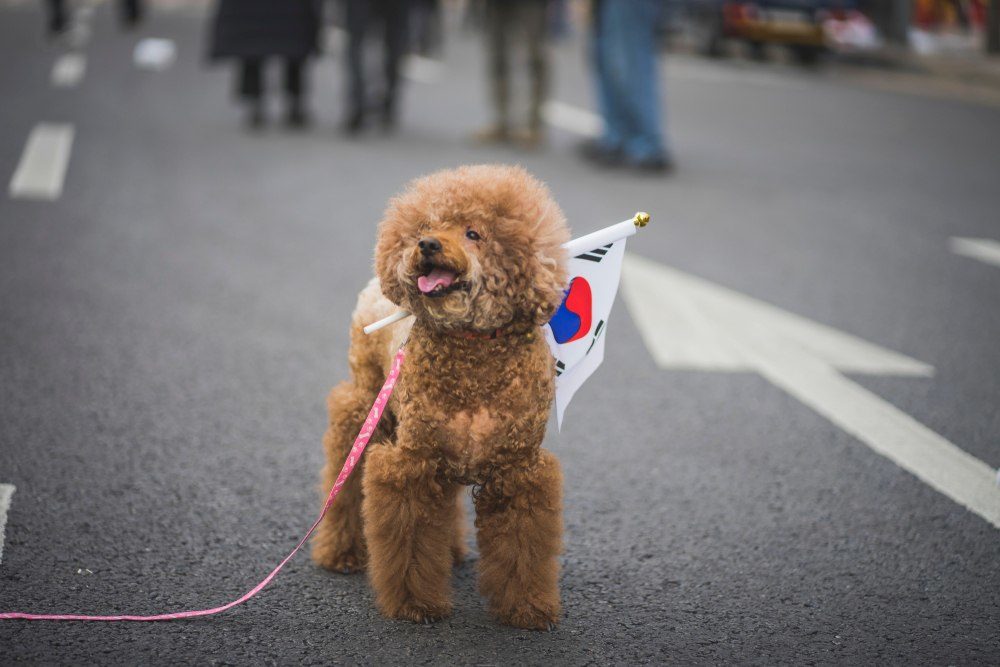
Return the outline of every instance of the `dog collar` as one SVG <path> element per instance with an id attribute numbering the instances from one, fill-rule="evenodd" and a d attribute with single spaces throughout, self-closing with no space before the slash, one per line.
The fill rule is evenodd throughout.
<path id="1" fill-rule="evenodd" d="M 491 332 L 463 331 L 457 331 L 449 332 L 450 335 L 457 337 L 468 339 L 483 339 L 492 340 L 508 335 L 500 329 L 496 329 Z"/>
<path id="2" fill-rule="evenodd" d="M 447 333 L 452 336 L 466 339 L 485 340 L 493 340 L 513 335 L 524 335 L 530 340 L 534 335 L 534 331 L 531 330 L 522 332 L 506 331 L 502 329 L 496 329 L 490 332 L 466 331 L 451 331 Z"/>

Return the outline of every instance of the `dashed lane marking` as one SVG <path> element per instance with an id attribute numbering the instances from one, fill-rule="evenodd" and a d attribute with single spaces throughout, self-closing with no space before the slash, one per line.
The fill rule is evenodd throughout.
<path id="1" fill-rule="evenodd" d="M 0 484 L 0 563 L 2 563 L 4 545 L 5 527 L 12 496 L 15 490 L 14 486 L 10 484 Z"/>
<path id="2" fill-rule="evenodd" d="M 9 186 L 9 193 L 12 198 L 18 198 L 42 200 L 57 200 L 61 195 L 74 137 L 74 127 L 69 124 L 41 123 L 34 127 L 29 135 L 19 163 L 11 179 Z"/>
<path id="3" fill-rule="evenodd" d="M 988 264 L 1000 267 L 1000 242 L 991 239 L 979 238 L 967 238 L 953 237 L 949 242 L 950 248 L 953 253 L 972 258 Z"/>
<path id="4" fill-rule="evenodd" d="M 623 271 L 622 291 L 634 320 L 652 356 L 661 367 L 725 371 L 755 371 L 872 449 L 956 502 L 1000 529 L 1000 490 L 995 483 L 997 472 L 878 396 L 845 377 L 842 373 L 930 377 L 935 369 L 929 365 L 695 277 L 634 255 L 626 255 Z"/>
<path id="5" fill-rule="evenodd" d="M 86 58 L 83 54 L 77 53 L 69 53 L 61 56 L 54 64 L 51 72 L 50 79 L 53 86 L 60 87 L 74 87 L 80 83 L 84 76 L 86 69 Z"/>
<path id="6" fill-rule="evenodd" d="M 177 57 L 177 49 L 176 44 L 172 39 L 150 37 L 140 40 L 136 45 L 133 51 L 133 61 L 136 68 L 160 72 L 167 70 L 173 65 Z"/>

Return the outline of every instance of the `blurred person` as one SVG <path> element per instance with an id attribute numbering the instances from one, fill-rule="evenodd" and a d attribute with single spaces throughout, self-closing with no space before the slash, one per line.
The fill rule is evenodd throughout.
<path id="1" fill-rule="evenodd" d="M 407 48 L 410 0 L 346 0 L 346 26 L 348 34 L 348 56 L 347 60 L 349 84 L 348 111 L 345 128 L 348 133 L 357 134 L 363 129 L 369 109 L 368 95 L 365 73 L 364 53 L 366 40 L 371 34 L 374 27 L 381 26 L 383 41 L 383 78 L 376 108 L 383 129 L 389 130 L 397 126 L 398 96 L 401 60 Z"/>
<path id="2" fill-rule="evenodd" d="M 443 44 L 443 20 L 441 6 L 441 0 L 413 0 L 411 21 L 412 25 L 412 51 L 420 56 L 428 57 L 441 52 Z"/>
<path id="3" fill-rule="evenodd" d="M 573 32 L 573 28 L 569 14 L 569 7 L 568 0 L 549 0 L 548 21 L 548 32 L 550 36 L 556 39 L 562 39 L 570 36 Z"/>
<path id="4" fill-rule="evenodd" d="M 55 35 L 66 30 L 68 23 L 65 0 L 47 0 L 48 30 L 50 35 Z"/>
<path id="5" fill-rule="evenodd" d="M 488 0 L 465 0 L 461 20 L 462 29 L 468 31 L 473 31 L 481 29 L 485 23 L 485 4 Z"/>
<path id="6" fill-rule="evenodd" d="M 664 173 L 673 170 L 673 163 L 661 127 L 659 92 L 659 79 L 657 73 L 657 37 L 664 0 L 593 0 L 591 50 L 599 108 L 605 124 L 602 137 L 583 145 L 584 158 L 605 166 L 628 166 L 644 171 Z"/>
<path id="7" fill-rule="evenodd" d="M 220 0 L 215 13 L 211 41 L 210 56 L 213 60 L 237 59 L 237 89 L 248 110 L 247 123 L 252 128 L 259 128 L 266 122 L 265 77 L 265 66 L 269 58 L 281 58 L 284 73 L 285 121 L 291 128 L 309 125 L 310 117 L 304 104 L 307 60 L 318 52 L 319 6 L 312 0 Z"/>
<path id="8" fill-rule="evenodd" d="M 69 22 L 66 4 L 66 0 L 47 0 L 48 30 L 50 35 L 56 35 L 65 31 L 69 26 Z M 118 4 L 119 17 L 123 25 L 128 28 L 134 27 L 141 21 L 144 9 L 141 0 L 121 0 Z"/>
<path id="9" fill-rule="evenodd" d="M 548 0 L 487 0 L 485 8 L 485 24 L 489 74 L 491 87 L 494 117 L 493 123 L 475 134 L 476 140 L 486 143 L 506 142 L 512 139 L 529 148 L 538 147 L 543 141 L 542 107 L 548 90 L 549 70 L 546 39 L 548 23 Z M 522 47 L 527 50 L 530 81 L 530 95 L 527 125 L 514 128 L 511 122 L 511 80 L 509 64 L 514 50 Z"/>
<path id="10" fill-rule="evenodd" d="M 137 26 L 142 19 L 144 10 L 143 3 L 139 0 L 122 0 L 119 4 L 119 18 L 123 25 L 129 28 Z"/>

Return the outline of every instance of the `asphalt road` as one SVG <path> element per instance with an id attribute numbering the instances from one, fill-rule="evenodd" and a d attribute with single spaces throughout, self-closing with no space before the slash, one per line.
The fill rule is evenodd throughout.
<path id="1" fill-rule="evenodd" d="M 995 470 L 1000 460 L 1000 267 L 950 252 L 950 237 L 1000 238 L 1000 110 L 956 99 L 889 92 L 841 76 L 772 66 L 673 59 L 666 68 L 669 127 L 679 171 L 669 179 L 596 171 L 575 159 L 576 134 L 555 127 L 548 150 L 532 153 L 474 147 L 465 137 L 487 119 L 480 49 L 472 36 L 453 35 L 443 66 L 408 86 L 403 126 L 396 135 L 347 140 L 336 129 L 342 113 L 340 60 L 329 58 L 313 71 L 315 128 L 247 135 L 229 98 L 230 72 L 203 66 L 204 17 L 187 9 L 157 11 L 137 33 L 123 33 L 104 4 L 91 17 L 84 76 L 76 86 L 53 87 L 50 70 L 68 45 L 42 39 L 42 16 L 34 3 L 7 3 L 0 8 L 0 169 L 5 184 L 16 169 L 29 133 L 39 122 L 72 124 L 75 135 L 61 196 L 45 202 L 0 194 L 0 484 L 13 485 L 0 566 L 0 611 L 152 613 L 218 605 L 243 593 L 285 555 L 315 516 L 326 390 L 345 375 L 348 319 L 356 291 L 368 280 L 375 224 L 387 198 L 413 176 L 445 166 L 488 161 L 519 161 L 550 184 L 578 235 L 649 209 L 655 223 L 629 246 L 632 252 L 933 366 L 930 378 L 848 374 L 849 379 Z M 551 432 L 546 445 L 562 459 L 565 475 L 564 620 L 551 634 L 496 626 L 475 590 L 475 561 L 456 568 L 454 616 L 427 627 L 379 617 L 364 577 L 327 574 L 300 555 L 260 597 L 222 617 L 160 624 L 0 623 L 0 661 L 53 664 L 301 663 L 574 664 L 997 664 L 1000 654 L 1000 530 L 890 461 L 757 373 L 664 369 L 656 364 L 629 308 L 620 299 L 610 324 L 606 363 L 573 400 L 562 433 Z M 588 109 L 591 95 L 579 43 L 559 47 L 554 100 Z M 176 40 L 178 61 L 163 71 L 139 70 L 131 59 L 136 41 L 152 35 Z"/>

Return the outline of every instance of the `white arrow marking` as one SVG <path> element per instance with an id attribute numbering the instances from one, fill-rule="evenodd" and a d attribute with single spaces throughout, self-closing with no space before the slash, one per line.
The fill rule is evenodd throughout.
<path id="1" fill-rule="evenodd" d="M 15 486 L 8 484 L 0 484 L 0 564 L 2 562 L 6 520 L 12 496 L 15 490 Z"/>
<path id="2" fill-rule="evenodd" d="M 871 448 L 1000 529 L 1000 489 L 995 484 L 995 471 L 879 397 L 841 375 L 841 371 L 854 373 L 930 377 L 934 367 L 730 290 L 633 255 L 626 255 L 622 286 L 623 296 L 651 354 L 661 367 L 729 371 L 756 371 Z"/>
<path id="3" fill-rule="evenodd" d="M 991 239 L 971 238 L 962 238 L 957 237 L 950 239 L 949 245 L 953 253 L 976 259 L 980 261 L 1000 267 L 1000 242 Z"/>
<path id="4" fill-rule="evenodd" d="M 9 185 L 9 193 L 12 198 L 21 198 L 54 200 L 61 196 L 66 171 L 71 152 L 74 134 L 73 125 L 63 124 L 39 123 L 30 133 L 19 163 Z"/>

